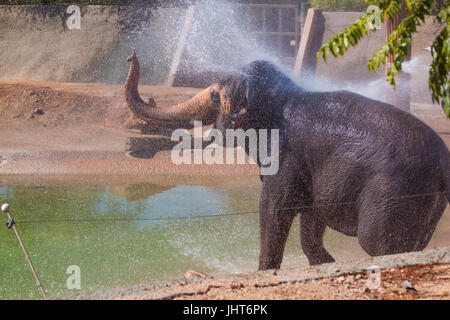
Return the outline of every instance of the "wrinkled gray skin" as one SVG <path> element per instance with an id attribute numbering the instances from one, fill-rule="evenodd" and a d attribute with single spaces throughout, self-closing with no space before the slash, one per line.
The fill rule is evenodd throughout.
<path id="1" fill-rule="evenodd" d="M 215 126 L 223 131 L 229 128 L 280 129 L 280 161 L 278 174 L 261 177 L 263 185 L 260 201 L 260 248 L 259 269 L 280 268 L 285 245 L 292 222 L 296 214 L 300 216 L 301 246 L 311 265 L 335 261 L 323 246 L 323 236 L 325 229 L 329 227 L 344 234 L 357 237 L 362 248 L 372 256 L 423 250 L 431 237 L 450 197 L 450 157 L 446 145 L 433 130 L 413 116 L 388 104 L 373 100 L 348 91 L 326 92 L 305 92 L 267 61 L 255 61 L 242 69 L 241 73 L 229 77 L 210 87 L 209 103 L 215 111 L 216 117 L 196 117 L 185 123 L 186 127 L 194 120 L 203 120 L 205 124 L 215 122 Z"/>

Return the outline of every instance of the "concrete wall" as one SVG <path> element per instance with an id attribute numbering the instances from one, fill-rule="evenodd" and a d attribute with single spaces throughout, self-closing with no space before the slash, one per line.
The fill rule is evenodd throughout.
<path id="1" fill-rule="evenodd" d="M 368 36 L 361 40 L 359 44 L 355 47 L 351 47 L 342 57 L 335 58 L 331 55 L 326 63 L 321 59 L 318 63 L 316 70 L 316 74 L 344 80 L 355 80 L 357 79 L 364 80 L 377 78 L 384 73 L 382 71 L 377 74 L 370 74 L 367 69 L 367 60 L 383 45 L 385 37 L 384 30 L 378 30 L 375 32 L 371 32 Z M 358 12 L 323 12 L 325 20 L 325 29 L 322 43 L 326 43 L 332 36 L 341 31 L 359 18 L 364 13 Z"/>
<path id="2" fill-rule="evenodd" d="M 0 77 L 71 82 L 84 82 L 123 83 L 129 66 L 126 60 L 131 48 L 135 48 L 142 61 L 142 83 L 155 84 L 163 82 L 168 72 L 172 56 L 185 13 L 183 8 L 165 8 L 154 10 L 144 7 L 102 6 L 81 6 L 81 30 L 69 30 L 66 25 L 66 20 L 70 15 L 66 13 L 67 6 L 54 5 L 56 6 L 0 6 Z"/>

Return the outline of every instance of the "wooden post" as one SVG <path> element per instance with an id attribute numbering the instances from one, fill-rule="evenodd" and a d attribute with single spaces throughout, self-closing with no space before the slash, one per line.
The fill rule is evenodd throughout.
<path id="1" fill-rule="evenodd" d="M 188 7 L 182 31 L 180 37 L 178 41 L 177 46 L 173 60 L 170 69 L 168 78 L 165 85 L 172 86 L 174 81 L 175 75 L 178 69 L 185 42 L 187 38 L 190 27 L 195 11 L 195 5 Z"/>
<path id="2" fill-rule="evenodd" d="M 295 63 L 294 69 L 294 73 L 297 74 L 308 72 L 309 73 L 314 73 L 317 65 L 316 55 L 322 44 L 324 30 L 325 20 L 321 9 L 312 8 L 308 10 L 305 22 Z"/>
<path id="3" fill-rule="evenodd" d="M 300 13 L 299 17 L 300 21 L 301 30 L 303 30 L 305 23 L 306 18 L 306 14 L 311 5 L 309 3 L 301 2 L 300 7 Z"/>
<path id="4" fill-rule="evenodd" d="M 15 233 L 16 236 L 23 251 L 27 261 L 34 276 L 37 282 L 37 284 L 45 300 L 47 297 L 45 291 L 37 274 L 35 270 L 31 260 L 25 247 L 22 239 L 15 225 L 14 221 L 11 216 L 9 210 L 10 212 L 9 205 L 7 204 L 3 204 L 1 208 L 2 211 L 7 215 L 8 219 L 7 228 L 12 228 Z"/>
<path id="5" fill-rule="evenodd" d="M 396 90 L 393 90 L 391 86 L 386 89 L 386 98 L 387 102 L 405 111 L 410 112 L 411 92 L 411 76 L 407 73 L 402 70 L 396 78 Z M 403 3 L 402 9 L 402 13 L 392 19 L 386 17 L 386 41 L 388 41 L 392 32 L 406 16 L 406 9 Z M 386 76 L 393 63 L 393 55 L 390 53 L 386 59 L 386 66 L 385 70 Z M 405 58 L 405 62 L 410 61 L 411 57 L 411 46 L 409 46 L 408 53 Z"/>

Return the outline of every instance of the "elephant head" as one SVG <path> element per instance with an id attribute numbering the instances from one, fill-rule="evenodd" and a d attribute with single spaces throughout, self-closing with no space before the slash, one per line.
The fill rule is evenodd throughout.
<path id="1" fill-rule="evenodd" d="M 151 124 L 171 129 L 183 128 L 188 129 L 193 128 L 195 121 L 202 121 L 203 125 L 209 125 L 215 123 L 216 127 L 222 130 L 229 128 L 233 129 L 237 128 L 248 129 L 270 128 L 269 120 L 279 117 L 276 106 L 281 105 L 288 96 L 285 91 L 293 89 L 300 90 L 291 80 L 272 64 L 266 61 L 254 61 L 235 74 L 229 76 L 203 90 L 186 102 L 163 108 L 157 107 L 152 98 L 147 103 L 142 100 L 138 91 L 138 84 L 140 72 L 139 62 L 136 55 L 134 51 L 128 58 L 130 65 L 129 73 L 125 85 L 125 96 L 129 108 L 137 117 Z"/>

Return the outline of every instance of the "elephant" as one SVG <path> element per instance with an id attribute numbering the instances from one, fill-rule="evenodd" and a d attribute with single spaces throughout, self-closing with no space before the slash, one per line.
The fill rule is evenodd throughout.
<path id="1" fill-rule="evenodd" d="M 211 85 L 186 102 L 166 108 L 143 102 L 138 93 L 139 65 L 135 52 L 128 59 L 131 68 L 125 85 L 125 95 L 129 108 L 140 118 L 154 125 L 170 128 L 191 128 L 196 120 L 211 124 L 220 130 L 233 129 L 279 129 L 279 171 L 273 175 L 261 175 L 262 187 L 259 212 L 260 234 L 259 270 L 280 268 L 287 238 L 294 218 L 298 215 L 300 219 L 300 240 L 302 249 L 310 265 L 334 262 L 333 258 L 323 246 L 323 236 L 327 227 L 349 236 L 357 237 L 360 246 L 371 256 L 376 256 L 423 250 L 428 243 L 450 199 L 450 157 L 448 148 L 436 132 L 414 116 L 391 105 L 349 91 L 313 92 L 304 90 L 272 63 L 260 60 L 252 62 L 236 72 Z"/>

